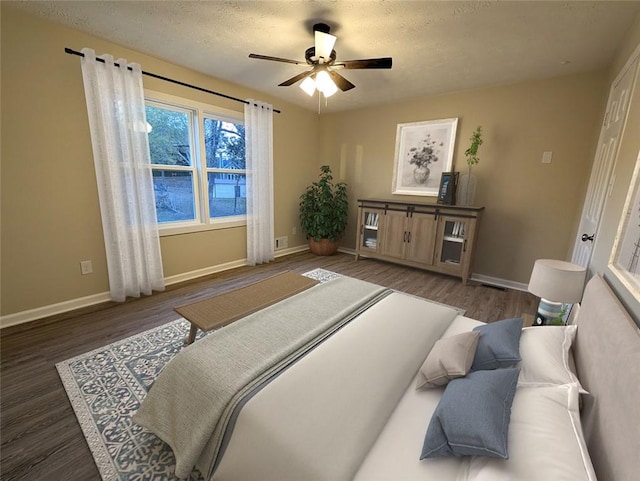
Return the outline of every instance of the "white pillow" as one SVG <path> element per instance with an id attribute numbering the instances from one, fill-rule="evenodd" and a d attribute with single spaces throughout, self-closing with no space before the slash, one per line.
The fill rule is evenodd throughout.
<path id="1" fill-rule="evenodd" d="M 518 387 L 512 405 L 508 436 L 509 442 L 509 460 L 477 456 L 471 457 L 467 480 L 472 481 L 529 481 L 552 480 L 597 481 L 582 432 L 578 404 L 579 392 L 576 383 L 559 386 Z"/>
<path id="2" fill-rule="evenodd" d="M 568 326 L 540 326 L 524 328 L 520 340 L 520 353 L 522 361 L 514 366 L 521 368 L 518 385 L 559 385 L 573 383 L 577 383 L 582 394 L 587 392 L 579 384 L 578 378 L 571 369 L 569 363 L 570 349 L 576 334 L 577 326 L 570 325 Z"/>

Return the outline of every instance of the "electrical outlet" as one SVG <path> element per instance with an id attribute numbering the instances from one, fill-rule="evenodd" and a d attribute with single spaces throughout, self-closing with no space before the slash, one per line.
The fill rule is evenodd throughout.
<path id="1" fill-rule="evenodd" d="M 85 275 L 93 273 L 92 262 L 91 260 L 85 260 L 87 261 L 82 261 L 80 262 L 81 272 L 82 275 Z"/>
<path id="2" fill-rule="evenodd" d="M 545 151 L 544 153 L 543 151 L 542 162 L 543 163 L 551 163 L 552 161 L 552 152 L 550 151 Z"/>
<path id="3" fill-rule="evenodd" d="M 292 236 L 298 235 L 297 234 L 297 227 L 293 226 L 295 227 L 292 227 Z"/>

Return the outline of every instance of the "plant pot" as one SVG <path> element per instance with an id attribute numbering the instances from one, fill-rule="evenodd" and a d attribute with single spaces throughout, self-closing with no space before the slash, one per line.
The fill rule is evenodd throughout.
<path id="1" fill-rule="evenodd" d="M 309 243 L 310 251 L 314 254 L 320 256 L 328 256 L 333 255 L 337 252 L 339 245 L 339 241 L 331 241 L 326 238 L 320 239 L 320 241 L 316 241 L 312 238 L 309 238 Z"/>
<path id="2" fill-rule="evenodd" d="M 414 169 L 413 173 L 414 179 L 417 183 L 422 184 L 423 184 L 428 180 L 430 173 L 430 169 L 427 167 L 416 166 Z"/>
<path id="3" fill-rule="evenodd" d="M 461 175 L 457 187 L 456 204 L 463 206 L 473 206 L 474 204 L 477 184 L 477 177 L 470 171 Z"/>

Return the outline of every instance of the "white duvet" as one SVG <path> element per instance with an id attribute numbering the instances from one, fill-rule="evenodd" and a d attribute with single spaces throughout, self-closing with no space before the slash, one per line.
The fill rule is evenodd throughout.
<path id="1" fill-rule="evenodd" d="M 456 310 L 395 292 L 373 306 L 274 380 L 251 399 L 241 411 L 227 449 L 212 479 L 220 481 L 346 481 L 352 479 L 404 393 L 412 382 L 417 371 L 436 340 L 440 338 L 458 314 Z M 415 452 L 417 460 L 420 448 L 418 444 Z"/>
<path id="2" fill-rule="evenodd" d="M 455 310 L 404 294 L 394 293 L 368 310 L 287 370 L 253 397 L 242 409 L 221 462 L 212 479 L 216 481 L 489 481 L 597 481 L 582 437 L 578 408 L 578 387 L 575 383 L 559 386 L 518 387 L 512 407 L 509 434 L 510 460 L 475 457 L 418 460 L 429 421 L 444 389 L 415 391 L 416 373 L 437 339 L 469 330 L 482 323 L 458 315 Z"/>

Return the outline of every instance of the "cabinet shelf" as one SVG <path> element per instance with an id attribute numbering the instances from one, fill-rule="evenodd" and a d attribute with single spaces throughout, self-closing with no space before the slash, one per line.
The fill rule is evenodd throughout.
<path id="1" fill-rule="evenodd" d="M 443 239 L 444 241 L 460 243 L 463 243 L 465 239 L 460 237 L 446 236 L 444 236 Z"/>
<path id="2" fill-rule="evenodd" d="M 378 229 L 378 227 L 376 226 L 370 226 L 366 225 L 365 224 L 364 229 L 369 230 L 373 230 L 377 231 Z"/>

